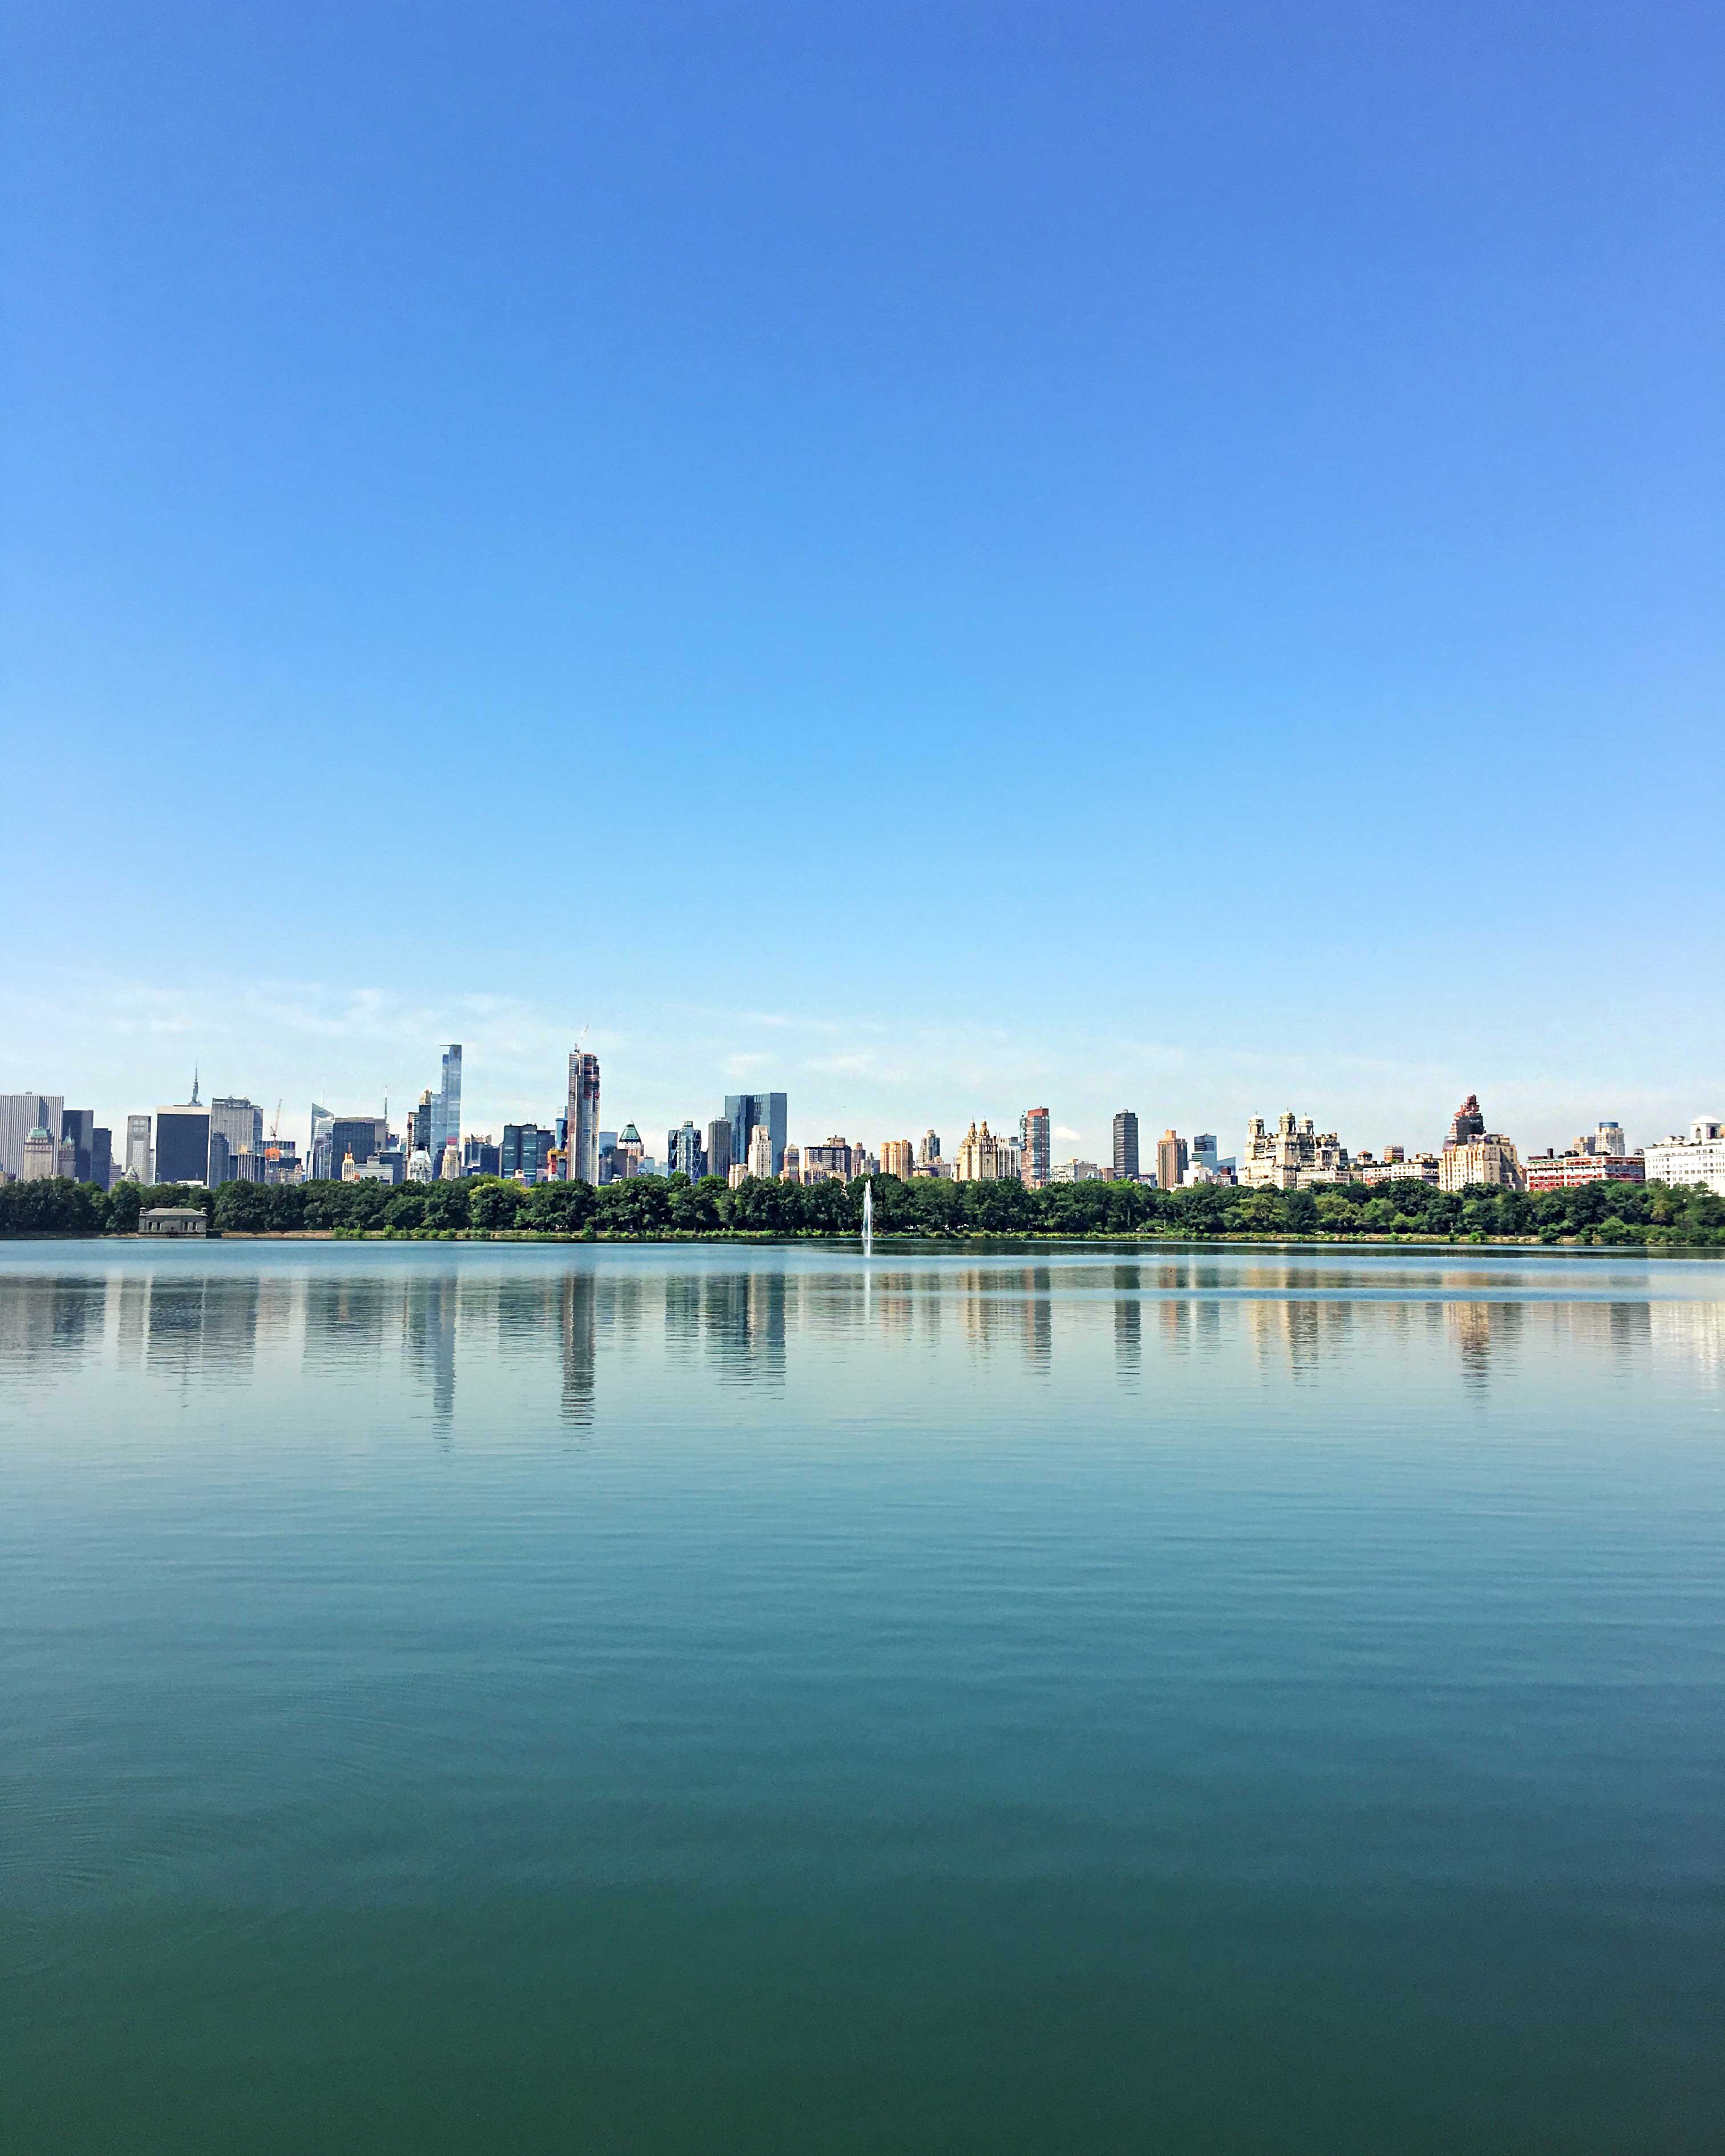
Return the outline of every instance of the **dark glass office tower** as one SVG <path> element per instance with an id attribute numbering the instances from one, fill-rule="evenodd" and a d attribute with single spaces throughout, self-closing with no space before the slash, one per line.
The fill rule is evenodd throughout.
<path id="1" fill-rule="evenodd" d="M 63 1140 L 69 1140 L 74 1145 L 75 1159 L 74 1178 L 81 1183 L 93 1180 L 94 1135 L 94 1112 L 89 1110 L 62 1109 L 59 1134 Z"/>
<path id="2" fill-rule="evenodd" d="M 205 1183 L 209 1172 L 210 1117 L 207 1108 L 182 1104 L 157 1108 L 156 1114 L 155 1175 L 158 1183 Z"/>
<path id="3" fill-rule="evenodd" d="M 749 1138 L 753 1128 L 764 1126 L 768 1131 L 772 1146 L 773 1171 L 776 1176 L 783 1168 L 788 1132 L 787 1094 L 782 1092 L 729 1096 L 726 1097 L 726 1117 L 730 1126 L 732 1161 L 747 1162 Z"/>

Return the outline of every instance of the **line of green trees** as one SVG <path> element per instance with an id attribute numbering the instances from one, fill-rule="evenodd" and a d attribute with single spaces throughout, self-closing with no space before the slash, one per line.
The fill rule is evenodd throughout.
<path id="1" fill-rule="evenodd" d="M 1415 1179 L 1283 1194 L 1216 1184 L 1166 1192 L 1127 1183 L 1056 1184 L 1034 1192 L 1013 1183 L 879 1178 L 875 1179 L 876 1233 L 885 1235 L 1269 1237 L 1375 1235 L 1501 1237 L 1670 1245 L 1725 1244 L 1725 1198 L 1702 1188 L 1599 1182 L 1563 1191 L 1527 1194 L 1481 1186 L 1448 1194 Z M 603 1187 L 556 1183 L 528 1188 L 490 1177 L 413 1186 L 324 1182 L 278 1187 L 236 1182 L 211 1191 L 121 1184 L 110 1193 L 64 1179 L 0 1186 L 0 1236 L 131 1233 L 143 1205 L 194 1204 L 203 1208 L 214 1229 L 264 1233 L 313 1229 L 410 1234 L 480 1231 L 651 1236 L 743 1232 L 776 1236 L 853 1236 L 860 1233 L 862 1183 L 803 1186 L 749 1178 L 732 1190 L 717 1178 L 639 1178 Z"/>

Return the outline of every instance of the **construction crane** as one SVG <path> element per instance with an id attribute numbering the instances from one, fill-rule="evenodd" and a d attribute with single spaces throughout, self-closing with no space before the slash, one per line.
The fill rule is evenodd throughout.
<path id="1" fill-rule="evenodd" d="M 280 1097 L 270 1133 L 272 1142 L 276 1141 L 279 1136 L 280 1120 L 283 1104 L 283 1098 Z"/>

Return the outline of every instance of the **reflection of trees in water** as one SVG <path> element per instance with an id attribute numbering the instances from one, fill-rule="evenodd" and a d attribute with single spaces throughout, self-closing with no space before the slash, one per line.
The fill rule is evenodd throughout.
<path id="1" fill-rule="evenodd" d="M 1281 1361 L 1297 1380 L 1304 1381 L 1315 1375 L 1326 1353 L 1346 1350 L 1350 1340 L 1353 1304 L 1287 1298 L 1255 1299 L 1245 1304 L 1247 1328 L 1260 1362 Z"/>
<path id="2" fill-rule="evenodd" d="M 146 1369 L 244 1380 L 257 1357 L 257 1313 L 261 1286 L 255 1272 L 182 1272 L 172 1260 L 161 1270 L 120 1284 L 119 1345 L 123 1359 L 141 1356 Z"/>
<path id="3" fill-rule="evenodd" d="M 987 1356 L 1000 1347 L 1019 1347 L 1029 1368 L 1046 1372 L 1052 1363 L 1052 1276 L 1047 1265 L 1016 1268 L 968 1268 L 943 1276 L 945 1283 L 962 1294 L 966 1337 L 972 1348 Z"/>
<path id="4" fill-rule="evenodd" d="M 614 1274 L 603 1272 L 598 1276 L 598 1317 L 608 1334 L 623 1345 L 633 1344 L 641 1334 L 646 1314 L 647 1282 L 642 1273 L 633 1267 Z"/>
<path id="5" fill-rule="evenodd" d="M 398 1285 L 377 1276 L 357 1274 L 324 1276 L 314 1274 L 307 1282 L 305 1319 L 302 1356 L 307 1366 L 323 1367 L 374 1363 L 381 1355 L 392 1311 L 398 1306 Z"/>
<path id="6" fill-rule="evenodd" d="M 713 1366 L 722 1383 L 782 1382 L 785 1368 L 788 1322 L 787 1281 L 782 1271 L 704 1269 L 669 1275 L 665 1282 L 665 1323 L 666 1341 L 676 1355 L 698 1354 Z"/>
<path id="7" fill-rule="evenodd" d="M 106 1281 L 85 1276 L 27 1276 L 8 1278 L 0 1296 L 0 1363 L 35 1374 L 52 1366 L 65 1367 L 101 1343 L 105 1321 Z"/>

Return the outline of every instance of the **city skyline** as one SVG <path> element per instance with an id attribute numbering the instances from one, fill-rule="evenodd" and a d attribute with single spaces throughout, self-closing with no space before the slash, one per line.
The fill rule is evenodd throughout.
<path id="1" fill-rule="evenodd" d="M 1344 1080 L 1290 1062 L 1285 1085 L 1250 1075 L 1259 1065 L 1273 1071 L 1274 1060 L 1251 1058 L 1211 1079 L 1186 1069 L 1135 1085 L 1126 1053 L 1117 1060 L 1142 1129 L 1219 1130 L 1224 1155 L 1252 1116 L 1310 1108 L 1357 1150 L 1401 1143 L 1411 1152 L 1439 1145 L 1459 1094 L 1489 1088 L 1502 1126 L 1515 1130 L 1525 1152 L 1564 1147 L 1577 1130 L 1610 1116 L 1649 1142 L 1685 1130 L 1696 1113 L 1714 1113 L 1725 1083 L 1671 1086 L 1639 1101 L 1632 1089 L 1576 1080 L 1556 1087 L 1468 1070 L 1410 1072 L 1419 1094 L 1370 1109 Z M 1008 1077 L 976 1064 L 967 1075 L 956 1058 L 930 1082 L 906 1070 L 883 1085 L 864 1085 L 854 1070 L 834 1075 L 820 1057 L 787 1057 L 783 1066 L 795 1111 L 788 1137 L 805 1142 L 845 1128 L 876 1145 L 881 1138 L 916 1137 L 928 1125 L 957 1132 L 984 1114 L 1004 1135 L 1017 1132 L 1023 1111 L 1007 1095 Z M 625 1042 L 590 1029 L 605 1075 L 602 1116 L 616 1122 L 618 1091 L 628 1101 L 628 1118 L 648 1132 L 675 1127 L 691 1116 L 703 1131 L 732 1092 L 719 1073 L 677 1085 L 649 1071 L 631 1077 Z M 565 1111 L 563 1076 L 506 1091 L 489 1074 L 482 1043 L 459 1040 L 468 1074 L 460 1130 L 497 1133 L 506 1123 L 553 1121 Z M 1050 1163 L 1077 1156 L 1110 1164 L 1122 1090 L 1105 1092 L 1099 1078 L 1075 1070 L 1067 1113 L 1055 1098 L 1050 1121 Z M 170 1104 L 172 1091 L 151 1088 L 127 1099 L 81 1064 L 62 1085 L 59 1066 L 50 1072 L 56 1098 L 95 1102 L 94 1120 L 113 1132 L 116 1173 L 122 1168 L 128 1116 Z M 310 1116 L 273 1071 L 251 1090 L 229 1082 L 227 1070 L 203 1084 L 204 1103 L 231 1095 L 258 1102 L 266 1129 L 275 1127 L 274 1099 L 282 1096 L 280 1130 L 310 1157 Z M 382 1115 L 385 1094 L 325 1084 L 298 1096 L 325 1101 L 341 1116 Z M 420 1089 L 405 1083 L 388 1087 L 389 1119 L 403 1132 Z M 0 1094 L 44 1087 L 10 1057 L 0 1059 Z M 419 1056 L 433 1075 L 443 1046 L 425 1042 Z M 1361 1060 L 1381 1087 L 1387 1065 Z M 1145 1167 L 1154 1168 L 1153 1141 L 1145 1138 Z M 156 1057 L 138 1067 L 163 1070 L 167 1058 Z M 731 1058 L 755 1065 L 764 1057 Z M 775 1019 L 774 1031 L 795 1030 Z"/>
<path id="2" fill-rule="evenodd" d="M 264 1106 L 245 1095 L 200 1093 L 200 1066 L 195 1066 L 188 1101 L 98 1120 L 104 1110 L 64 1107 L 66 1094 L 0 1090 L 0 1172 L 18 1173 L 24 1122 L 33 1122 L 33 1101 L 47 1111 L 39 1120 L 59 1143 L 62 1124 L 81 1179 L 89 1174 L 95 1144 L 116 1178 L 151 1160 L 162 1180 L 194 1179 L 192 1155 L 202 1145 L 213 1183 L 226 1180 L 236 1159 L 251 1158 L 249 1173 L 263 1180 Z M 725 1095 L 722 1116 L 709 1118 L 701 1101 L 689 1104 L 697 1111 L 661 1126 L 655 1119 L 631 1116 L 627 1132 L 637 1156 L 660 1174 L 700 1160 L 702 1173 L 757 1172 L 755 1132 L 767 1138 L 768 1173 L 776 1176 L 788 1161 L 829 1167 L 831 1148 L 846 1147 L 877 1173 L 886 1154 L 926 1158 L 940 1122 L 956 1130 L 958 1119 L 942 1115 L 918 1142 L 906 1127 L 878 1127 L 851 1113 L 825 1116 L 826 1137 L 813 1135 L 821 1119 L 791 1121 L 784 1088 Z M 391 1179 L 497 1171 L 500 1126 L 461 1116 L 465 1042 L 439 1042 L 439 1087 L 422 1089 L 419 1106 L 379 1112 L 311 1103 L 301 1144 L 295 1119 L 281 1102 L 270 1120 L 269 1142 L 280 1135 L 311 1177 L 337 1175 L 344 1152 L 362 1166 L 391 1141 L 399 1154 Z M 1137 1179 L 1140 1171 L 1165 1188 L 1187 1181 L 1189 1158 L 1199 1179 L 1235 1158 L 1212 1133 L 1199 1132 L 1193 1118 L 1183 1132 L 1174 1122 L 1141 1155 L 1139 1111 L 1131 1106 L 1113 1111 L 1106 1151 L 1086 1146 L 1083 1132 L 1053 1119 L 1045 1105 L 1019 1110 L 1016 1139 L 1009 1136 L 1013 1119 L 996 1108 L 999 1132 L 989 1137 L 988 1111 L 970 1116 L 967 1137 L 945 1158 L 959 1178 L 1008 1173 L 1034 1188 L 1045 1180 Z M 600 1091 L 601 1058 L 591 1049 L 568 1051 L 566 1111 L 542 1125 L 536 1113 L 501 1119 L 502 1174 L 526 1166 L 530 1183 L 547 1171 L 562 1180 L 608 1180 L 610 1163 L 601 1163 L 616 1131 L 600 1129 L 603 1116 L 616 1108 Z M 1356 1161 L 1378 1180 L 1400 1158 L 1435 1163 L 1436 1147 L 1419 1130 L 1374 1137 L 1332 1128 L 1320 1136 L 1312 1116 L 1288 1107 L 1270 1114 L 1284 1131 L 1308 1133 L 1301 1163 L 1307 1176 L 1331 1159 Z M 1689 1116 L 1625 1139 L 1621 1116 L 1599 1113 L 1597 1132 L 1615 1133 L 1612 1152 L 1635 1153 L 1701 1127 L 1692 1106 Z M 1520 1134 L 1522 1160 L 1592 1152 L 1594 1147 L 1573 1121 L 1563 1132 L 1546 1141 Z M 1471 1090 L 1448 1123 L 1445 1145 L 1486 1132 L 1477 1098 Z M 1246 1118 L 1246 1159 L 1269 1158 L 1266 1113 L 1255 1107 Z M 637 1125 L 668 1131 L 663 1160 L 638 1139 Z M 426 1125 L 439 1136 L 434 1159 L 423 1149 Z M 1011 1152 L 1011 1168 L 995 1166 L 995 1147 Z M 1516 1139 L 1491 1137 L 1516 1158 Z M 160 1165 L 165 1143 L 173 1166 L 170 1173 Z M 520 1150 L 531 1137 L 532 1162 Z"/>

